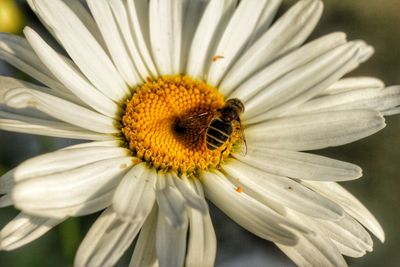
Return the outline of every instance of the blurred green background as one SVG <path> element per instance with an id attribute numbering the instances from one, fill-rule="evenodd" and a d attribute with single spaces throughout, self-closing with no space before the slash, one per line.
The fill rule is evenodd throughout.
<path id="1" fill-rule="evenodd" d="M 319 151 L 318 153 L 357 164 L 364 169 L 364 178 L 343 184 L 372 211 L 381 223 L 386 233 L 386 241 L 383 245 L 375 238 L 374 251 L 359 259 L 347 259 L 350 266 L 399 266 L 400 258 L 400 181 L 399 177 L 400 141 L 400 115 L 387 118 L 388 127 L 372 137 L 341 147 Z M 323 17 L 311 39 L 333 31 L 342 31 L 347 33 L 349 39 L 363 39 L 376 48 L 376 52 L 372 59 L 349 75 L 375 76 L 383 80 L 387 85 L 400 84 L 400 0 L 360 0 L 356 1 L 334 0 L 326 0 Z M 78 245 L 97 215 L 69 220 L 38 240 L 22 248 L 9 252 L 0 251 L 0 267 L 29 266 L 71 266 Z M 271 243 L 261 240 L 242 229 L 212 206 L 212 215 L 218 239 L 218 247 L 217 266 L 292 266 L 293 264 Z M 27 158 L 70 144 L 72 141 L 4 132 L 0 132 L 0 173 L 5 172 Z M 25 17 L 28 24 L 38 26 L 37 20 L 27 7 L 25 1 L 18 1 L 17 9 L 6 12 L 7 5 L 14 2 L 10 0 L 0 0 L 0 31 L 20 32 Z M 18 213 L 12 208 L 0 209 L 0 226 L 4 225 Z M 6 64 L 0 62 L 0 74 L 16 76 L 25 79 L 29 78 L 15 70 Z M 281 13 L 296 1 L 284 0 Z M 126 266 L 131 256 L 127 254 L 120 262 L 119 266 Z M 11 16 L 11 24 L 7 18 Z"/>

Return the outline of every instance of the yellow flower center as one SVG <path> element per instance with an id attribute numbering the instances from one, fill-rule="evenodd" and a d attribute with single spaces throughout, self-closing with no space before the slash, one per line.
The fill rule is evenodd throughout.
<path id="1" fill-rule="evenodd" d="M 216 110 L 224 105 L 224 98 L 216 89 L 199 80 L 195 80 L 187 76 L 165 76 L 155 80 L 149 80 L 141 86 L 135 88 L 132 98 L 126 101 L 125 113 L 122 118 L 122 132 L 133 154 L 157 168 L 168 170 L 173 170 L 186 173 L 218 166 L 222 160 L 230 154 L 233 144 L 237 139 L 235 132 L 222 146 L 214 150 L 207 149 L 206 140 L 206 131 L 209 122 L 215 114 Z M 209 113 L 208 120 L 195 127 L 181 127 L 180 122 L 197 116 L 203 113 Z"/>

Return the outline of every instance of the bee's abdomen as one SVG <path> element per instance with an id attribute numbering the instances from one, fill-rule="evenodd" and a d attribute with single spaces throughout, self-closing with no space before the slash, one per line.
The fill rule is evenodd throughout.
<path id="1" fill-rule="evenodd" d="M 232 133 L 232 124 L 229 122 L 225 122 L 218 118 L 214 118 L 211 122 L 206 132 L 206 138 L 207 148 L 210 150 L 214 150 L 222 146 L 228 140 Z"/>

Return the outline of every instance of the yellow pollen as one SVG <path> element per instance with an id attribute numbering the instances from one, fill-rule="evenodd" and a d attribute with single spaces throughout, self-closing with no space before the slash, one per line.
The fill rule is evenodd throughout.
<path id="1" fill-rule="evenodd" d="M 127 142 L 129 148 L 134 155 L 157 168 L 167 170 L 173 170 L 186 173 L 218 166 L 222 160 L 230 154 L 233 144 L 237 139 L 235 134 L 220 148 L 213 150 L 208 150 L 205 138 L 207 124 L 205 123 L 198 128 L 183 128 L 178 125 L 181 120 L 207 112 L 211 114 L 224 105 L 224 97 L 213 87 L 208 85 L 202 81 L 195 80 L 187 76 L 164 76 L 156 80 L 147 79 L 146 83 L 134 89 L 133 97 L 126 101 L 125 113 L 122 118 L 122 126 L 121 130 Z"/>

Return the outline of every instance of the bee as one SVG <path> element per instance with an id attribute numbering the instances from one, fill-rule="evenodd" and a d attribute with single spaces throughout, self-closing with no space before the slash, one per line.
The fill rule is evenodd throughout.
<path id="1" fill-rule="evenodd" d="M 237 98 L 233 98 L 227 100 L 223 107 L 210 111 L 202 113 L 182 119 L 178 123 L 178 127 L 185 129 L 199 129 L 199 133 L 194 143 L 198 142 L 203 134 L 208 149 L 212 151 L 224 146 L 231 138 L 234 132 L 237 131 L 239 135 L 241 154 L 246 154 L 247 148 L 240 116 L 245 110 L 244 104 Z"/>

